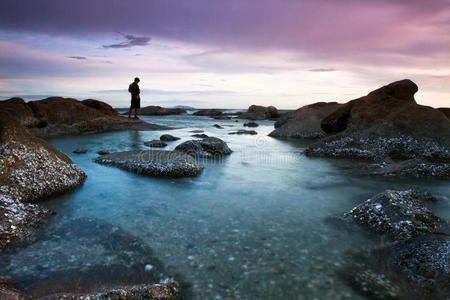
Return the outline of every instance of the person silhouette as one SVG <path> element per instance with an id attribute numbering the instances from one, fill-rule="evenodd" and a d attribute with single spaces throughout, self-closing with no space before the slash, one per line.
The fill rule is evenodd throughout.
<path id="1" fill-rule="evenodd" d="M 132 117 L 131 116 L 132 111 L 134 108 L 134 117 L 135 119 L 139 119 L 137 116 L 139 112 L 140 106 L 140 89 L 138 84 L 140 80 L 137 76 L 134 80 L 134 82 L 130 84 L 128 90 L 131 94 L 131 105 L 129 111 L 128 118 Z"/>

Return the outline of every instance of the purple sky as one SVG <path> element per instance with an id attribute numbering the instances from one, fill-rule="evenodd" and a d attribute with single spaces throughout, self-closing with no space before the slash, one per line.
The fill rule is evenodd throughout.
<path id="1" fill-rule="evenodd" d="M 380 86 L 399 79 L 409 78 L 418 83 L 420 90 L 416 97 L 419 103 L 437 107 L 450 105 L 450 0 L 333 0 L 257 0 L 221 1 L 201 0 L 177 1 L 126 0 L 41 0 L 37 1 L 1 0 L 0 5 L 0 97 L 5 98 L 16 95 L 31 99 L 52 95 L 102 99 L 116 106 L 127 106 L 129 101 L 126 87 L 136 75 L 141 77 L 142 98 L 145 105 L 156 104 L 168 106 L 182 104 L 204 107 L 229 107 L 244 108 L 251 104 L 275 105 L 281 108 L 295 108 L 317 101 L 345 101 L 363 95 Z"/>

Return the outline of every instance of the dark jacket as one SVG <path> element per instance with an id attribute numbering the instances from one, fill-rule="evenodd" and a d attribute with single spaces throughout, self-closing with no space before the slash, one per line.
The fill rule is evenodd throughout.
<path id="1" fill-rule="evenodd" d="M 135 82 L 134 82 L 130 84 L 129 87 L 128 91 L 131 93 L 131 98 L 132 100 L 136 99 L 140 99 L 140 90 L 138 84 Z"/>

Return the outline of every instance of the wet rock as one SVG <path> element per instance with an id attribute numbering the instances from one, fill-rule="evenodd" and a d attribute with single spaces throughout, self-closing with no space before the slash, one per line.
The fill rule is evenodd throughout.
<path id="1" fill-rule="evenodd" d="M 214 116 L 210 116 L 214 119 L 217 120 L 229 120 L 233 119 L 229 116 L 223 115 L 216 115 Z"/>
<path id="2" fill-rule="evenodd" d="M 118 116 L 118 111 L 117 111 L 108 104 L 104 102 L 97 100 L 91 99 L 87 99 L 80 102 L 82 103 L 82 104 L 95 109 L 105 114 L 106 115 Z"/>
<path id="3" fill-rule="evenodd" d="M 218 124 L 214 124 L 213 127 L 220 129 L 224 129 L 223 128 L 222 126 Z"/>
<path id="4" fill-rule="evenodd" d="M 30 297 L 27 297 L 22 293 L 18 290 L 17 290 L 13 281 L 5 279 L 0 278 L 0 299 L 9 300 L 10 300 L 26 299 Z"/>
<path id="5" fill-rule="evenodd" d="M 437 232 L 448 224 L 432 213 L 424 204 L 425 201 L 436 201 L 430 194 L 413 189 L 402 191 L 387 190 L 367 200 L 344 215 L 344 218 L 349 219 L 375 232 L 383 234 L 394 240 L 401 240 L 419 236 L 428 233 Z"/>
<path id="6" fill-rule="evenodd" d="M 155 176 L 173 177 L 196 176 L 202 172 L 203 166 L 200 165 L 190 156 L 178 151 L 147 150 L 145 151 L 135 150 L 133 151 L 119 152 L 113 153 L 96 158 L 95 162 L 102 164 L 115 166 L 132 172 L 144 175 Z"/>
<path id="7" fill-rule="evenodd" d="M 183 108 L 168 108 L 166 109 L 170 116 L 171 115 L 176 115 L 185 114 L 188 112 Z"/>
<path id="8" fill-rule="evenodd" d="M 26 237 L 44 218 L 49 215 L 50 211 L 34 204 L 30 204 L 25 202 L 35 202 L 48 197 L 54 194 L 72 190 L 84 182 L 86 175 L 70 158 L 46 142 L 31 135 L 27 129 L 7 114 L 0 112 L 0 165 L 1 169 L 0 178 L 0 224 L 0 248 L 9 243 L 14 239 Z"/>
<path id="9" fill-rule="evenodd" d="M 239 115 L 238 118 L 242 119 L 257 120 L 274 119 L 279 117 L 280 115 L 277 109 L 273 106 L 269 106 L 267 107 L 255 105 L 251 105 L 248 109 L 247 112 L 245 112 Z"/>
<path id="10" fill-rule="evenodd" d="M 73 149 L 73 153 L 78 154 L 83 154 L 87 153 L 88 150 L 87 149 L 79 148 L 78 148 L 74 150 Z"/>
<path id="11" fill-rule="evenodd" d="M 212 158 L 221 157 L 225 155 L 228 155 L 232 153 L 232 151 L 224 141 L 218 138 L 214 137 L 208 137 L 198 141 L 196 140 L 187 141 L 177 146 L 175 150 L 183 152 L 197 158 Z"/>
<path id="12" fill-rule="evenodd" d="M 200 110 L 193 113 L 193 115 L 200 116 L 215 116 L 222 115 L 222 111 L 215 109 L 202 109 L 204 110 Z"/>
<path id="13" fill-rule="evenodd" d="M 0 101 L 0 111 L 9 112 L 10 116 L 18 120 L 24 125 L 30 127 L 30 132 L 36 136 L 48 138 L 61 136 L 85 134 L 124 130 L 156 130 L 171 129 L 170 127 L 147 123 L 143 121 L 125 118 L 113 114 L 109 109 L 109 105 L 97 100 L 87 99 L 91 101 L 83 103 L 75 99 L 58 97 L 51 97 L 46 99 L 25 103 L 21 103 L 22 99 L 16 98 L 12 101 L 8 100 L 4 101 Z M 29 119 L 30 112 L 37 121 Z M 14 102 L 14 108 L 11 112 L 11 102 Z"/>
<path id="14" fill-rule="evenodd" d="M 248 123 L 244 123 L 243 126 L 248 127 L 258 127 L 259 125 L 255 122 L 246 122 Z"/>
<path id="15" fill-rule="evenodd" d="M 443 112 L 433 108 L 416 104 L 414 94 L 418 89 L 416 84 L 409 80 L 402 80 L 388 85 L 374 91 L 365 96 L 349 102 L 341 106 L 334 112 L 322 120 L 321 125 L 323 131 L 330 135 L 309 146 L 305 153 L 312 156 L 343 157 L 381 161 L 388 157 L 396 161 L 417 159 L 420 163 L 440 165 L 448 164 L 450 160 L 450 122 Z M 415 168 L 408 168 L 404 169 L 413 172 Z"/>
<path id="16" fill-rule="evenodd" d="M 235 132 L 231 132 L 227 134 L 234 135 L 236 134 L 239 135 L 245 134 L 250 135 L 256 135 L 257 133 L 256 131 L 252 130 L 239 130 Z"/>
<path id="17" fill-rule="evenodd" d="M 202 133 L 205 131 L 201 130 L 192 130 L 189 132 L 196 133 Z"/>
<path id="18" fill-rule="evenodd" d="M 111 299 L 132 300 L 145 299 L 172 300 L 179 299 L 180 295 L 176 282 L 170 281 L 166 281 L 158 284 L 148 284 L 126 287 L 120 287 L 112 289 L 108 289 L 107 291 L 101 291 L 94 293 L 76 294 L 68 293 L 52 295 L 50 299 L 59 300 L 82 300 L 87 299 L 96 300 Z"/>
<path id="19" fill-rule="evenodd" d="M 160 140 L 153 140 L 145 142 L 144 141 L 144 145 L 150 147 L 166 147 L 167 145 L 166 143 Z"/>
<path id="20" fill-rule="evenodd" d="M 400 241 L 377 247 L 366 253 L 355 253 L 349 256 L 344 267 L 340 272 L 343 278 L 348 282 L 358 291 L 375 299 L 446 299 L 450 292 L 448 283 L 450 279 L 449 266 L 450 257 L 449 253 L 449 236 L 445 234 L 427 234 L 420 237 Z"/>
<path id="21" fill-rule="evenodd" d="M 175 141 L 181 139 L 178 137 L 176 137 L 169 134 L 163 134 L 165 135 L 161 135 L 160 138 L 161 141 Z"/>
<path id="22" fill-rule="evenodd" d="M 106 150 L 101 150 L 97 152 L 99 155 L 105 155 L 110 153 L 110 151 Z"/>
<path id="23" fill-rule="evenodd" d="M 450 177 L 450 163 L 438 163 L 428 162 L 422 159 L 410 159 L 402 161 L 394 161 L 388 158 L 379 163 L 372 164 L 368 165 L 368 173 L 372 175 L 395 176 L 406 176 L 423 177 L 427 176 L 440 177 Z"/>
<path id="24" fill-rule="evenodd" d="M 290 112 L 281 117 L 279 121 L 275 122 L 275 130 L 270 133 L 269 136 L 276 137 L 304 138 L 313 139 L 324 137 L 326 134 L 321 127 L 321 121 L 342 105 L 335 102 L 326 103 L 324 102 L 319 102 L 313 104 L 304 106 L 292 112 Z"/>
<path id="25" fill-rule="evenodd" d="M 193 135 L 192 136 L 192 137 L 201 138 L 206 138 L 209 136 L 205 134 L 195 134 Z"/>

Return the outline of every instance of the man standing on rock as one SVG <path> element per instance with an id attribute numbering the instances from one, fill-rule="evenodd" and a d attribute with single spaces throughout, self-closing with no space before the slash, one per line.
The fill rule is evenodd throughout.
<path id="1" fill-rule="evenodd" d="M 140 79 L 136 77 L 134 80 L 134 82 L 129 85 L 129 89 L 128 90 L 131 94 L 131 104 L 128 116 L 128 118 L 130 118 L 132 110 L 134 109 L 135 111 L 134 118 L 137 119 L 139 118 L 137 117 L 140 107 L 140 91 L 138 83 L 140 82 Z"/>

